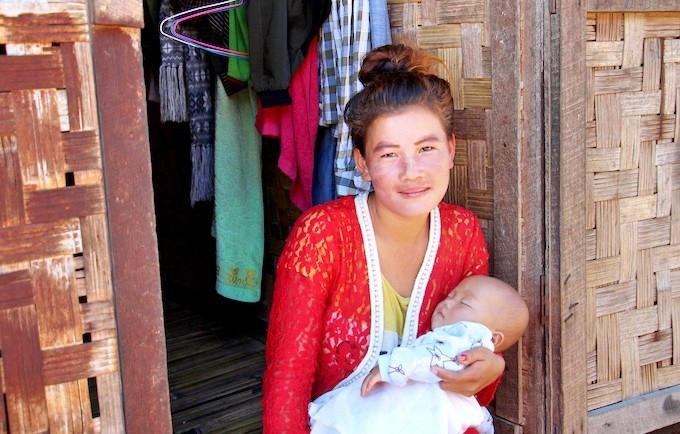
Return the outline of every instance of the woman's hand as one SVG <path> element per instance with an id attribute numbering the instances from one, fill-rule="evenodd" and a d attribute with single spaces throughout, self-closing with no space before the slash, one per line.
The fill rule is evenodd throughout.
<path id="1" fill-rule="evenodd" d="M 452 371 L 436 367 L 433 368 L 434 373 L 441 379 L 440 386 L 443 390 L 462 394 L 466 396 L 473 396 L 500 377 L 505 369 L 505 360 L 499 355 L 494 353 L 488 349 L 483 347 L 478 347 L 465 351 L 458 355 L 458 362 L 467 367 L 458 371 Z"/>

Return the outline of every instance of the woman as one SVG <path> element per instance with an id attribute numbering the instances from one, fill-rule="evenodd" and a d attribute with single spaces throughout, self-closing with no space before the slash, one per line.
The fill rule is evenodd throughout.
<path id="1" fill-rule="evenodd" d="M 401 46 L 388 45 L 372 51 L 365 59 L 359 77 L 365 87 L 347 104 L 345 116 L 355 148 L 354 158 L 363 178 L 372 183 L 374 191 L 336 200 L 310 209 L 299 218 L 290 234 L 278 263 L 266 348 L 267 366 L 264 379 L 264 431 L 268 433 L 309 433 L 307 408 L 310 401 L 329 390 L 362 380 L 375 364 L 379 354 L 400 345 L 411 345 L 419 335 L 428 332 L 432 310 L 465 276 L 488 273 L 488 254 L 477 218 L 469 210 L 441 202 L 447 190 L 454 156 L 453 103 L 448 82 L 436 76 L 432 70 L 439 60 L 417 49 Z M 468 369 L 456 372 L 438 370 L 443 390 L 476 396 L 482 406 L 489 403 L 504 367 L 503 357 L 483 348 L 477 348 L 463 353 Z"/>

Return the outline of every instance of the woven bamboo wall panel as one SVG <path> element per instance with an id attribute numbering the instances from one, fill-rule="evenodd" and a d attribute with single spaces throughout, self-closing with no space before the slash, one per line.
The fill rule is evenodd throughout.
<path id="1" fill-rule="evenodd" d="M 393 42 L 418 46 L 443 59 L 448 69 L 441 68 L 439 75 L 450 81 L 456 113 L 454 129 L 456 137 L 456 152 L 450 187 L 445 200 L 467 207 L 476 213 L 480 218 L 490 250 L 493 250 L 493 167 L 492 154 L 487 141 L 489 128 L 488 121 L 492 104 L 491 97 L 491 72 L 489 30 L 489 11 L 488 0 L 422 0 L 418 1 L 388 0 L 388 5 Z"/>
<path id="2" fill-rule="evenodd" d="M 0 432 L 27 433 L 39 432 L 64 433 L 123 432 L 124 428 L 108 238 L 87 9 L 86 0 L 65 2 L 57 1 L 21 2 L 0 0 L 0 374 L 0 405 Z"/>
<path id="3" fill-rule="evenodd" d="M 678 113 L 680 90 L 680 13 L 592 13 L 587 16 L 586 65 L 588 69 L 586 151 L 586 233 L 587 339 L 585 346 L 588 362 L 588 408 L 593 409 L 680 384 L 680 117 Z"/>

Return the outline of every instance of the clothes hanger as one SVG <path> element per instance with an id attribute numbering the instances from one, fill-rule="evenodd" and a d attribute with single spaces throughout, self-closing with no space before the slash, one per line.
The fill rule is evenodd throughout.
<path id="1" fill-rule="evenodd" d="M 247 52 L 238 51 L 204 42 L 180 33 L 177 29 L 182 22 L 194 19 L 204 15 L 230 10 L 243 5 L 244 0 L 227 0 L 212 4 L 196 7 L 170 16 L 162 20 L 159 26 L 160 33 L 169 38 L 193 47 L 205 50 L 214 54 L 242 60 L 248 60 L 249 56 Z M 166 24 L 169 26 L 170 34 L 165 30 Z"/>

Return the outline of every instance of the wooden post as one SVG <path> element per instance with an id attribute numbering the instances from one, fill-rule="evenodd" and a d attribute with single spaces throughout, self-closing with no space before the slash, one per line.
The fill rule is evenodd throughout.
<path id="1" fill-rule="evenodd" d="M 93 45 L 94 65 L 102 146 L 106 199 L 108 211 L 115 292 L 115 306 L 120 346 L 120 363 L 126 431 L 130 433 L 172 433 L 159 268 L 145 97 L 140 40 L 140 29 L 143 25 L 142 1 L 138 0 L 91 1 L 94 19 Z"/>
<path id="2" fill-rule="evenodd" d="M 505 353 L 507 369 L 496 399 L 496 415 L 505 421 L 497 426 L 500 433 L 543 432 L 545 420 L 545 387 L 543 303 L 542 277 L 545 272 L 544 245 L 545 186 L 544 177 L 544 104 L 543 93 L 544 2 L 518 0 L 491 1 L 490 7 L 492 30 L 492 92 L 493 106 L 490 127 L 494 166 L 494 275 L 516 286 L 530 308 L 530 323 L 519 344 Z"/>
<path id="3" fill-rule="evenodd" d="M 584 260 L 585 256 L 585 201 L 584 197 L 585 147 L 585 40 L 582 36 L 586 17 L 583 3 L 561 2 L 559 6 L 560 28 L 559 63 L 560 67 L 559 136 L 560 164 L 559 168 L 560 208 L 559 218 L 560 236 L 559 287 L 558 294 L 560 306 L 559 329 L 552 332 L 561 334 L 559 361 L 553 367 L 560 370 L 559 389 L 555 388 L 553 398 L 561 401 L 561 432 L 587 432 L 586 359 L 584 352 L 584 343 L 586 339 L 585 274 Z"/>

